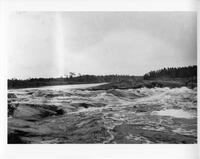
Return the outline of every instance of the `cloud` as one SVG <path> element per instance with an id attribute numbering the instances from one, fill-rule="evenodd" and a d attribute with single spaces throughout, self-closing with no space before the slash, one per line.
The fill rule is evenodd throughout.
<path id="1" fill-rule="evenodd" d="M 65 59 L 70 61 L 66 66 L 68 69 L 76 72 L 80 72 L 94 74 L 130 74 L 141 75 L 150 70 L 166 67 L 189 65 L 195 61 L 186 59 L 185 55 L 185 51 L 174 46 L 166 43 L 165 41 L 158 38 L 142 32 L 131 30 L 127 31 L 115 32 L 104 37 L 102 41 L 83 50 L 83 52 L 79 52 L 79 54 L 70 53 L 66 54 Z"/>
<path id="2" fill-rule="evenodd" d="M 141 75 L 151 70 L 158 69 L 163 67 L 182 66 L 197 64 L 197 28 L 196 13 L 192 12 L 21 12 L 15 12 L 10 16 L 8 28 L 9 32 L 9 42 L 8 40 L 9 52 L 8 57 L 9 77 L 27 78 L 30 77 L 55 77 L 63 75 L 71 71 L 88 74 L 132 74 Z"/>

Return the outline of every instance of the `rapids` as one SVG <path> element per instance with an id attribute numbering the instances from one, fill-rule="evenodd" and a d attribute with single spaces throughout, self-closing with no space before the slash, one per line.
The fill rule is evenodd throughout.
<path id="1" fill-rule="evenodd" d="M 9 106 L 15 109 L 10 114 L 8 120 L 8 143 L 197 143 L 197 90 L 185 87 L 177 88 L 153 88 L 127 89 L 121 90 L 117 89 L 105 90 L 90 90 L 86 88 L 96 86 L 96 84 L 91 85 L 83 85 L 53 86 L 37 88 L 19 89 L 8 90 L 8 94 L 15 94 L 17 98 L 8 98 Z"/>

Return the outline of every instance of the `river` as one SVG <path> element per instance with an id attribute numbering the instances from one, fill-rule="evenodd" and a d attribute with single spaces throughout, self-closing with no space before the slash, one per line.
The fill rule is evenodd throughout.
<path id="1" fill-rule="evenodd" d="M 185 87 L 177 88 L 151 88 L 129 89 L 121 90 L 117 89 L 105 90 L 90 90 L 88 88 L 100 85 L 102 84 L 91 84 L 52 86 L 34 88 L 18 89 L 8 90 L 9 94 L 13 94 L 17 96 L 8 99 L 9 106 L 15 108 L 9 116 L 8 121 L 8 142 L 11 143 L 94 143 L 131 143 L 135 144 L 152 143 L 197 143 L 197 88 L 191 89 Z"/>

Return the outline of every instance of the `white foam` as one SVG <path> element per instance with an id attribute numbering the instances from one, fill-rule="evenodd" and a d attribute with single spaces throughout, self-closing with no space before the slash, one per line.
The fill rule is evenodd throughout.
<path id="1" fill-rule="evenodd" d="M 155 111 L 153 113 L 154 115 L 167 116 L 171 116 L 177 118 L 186 118 L 188 119 L 196 117 L 191 113 L 186 111 L 185 111 L 181 109 L 165 109 L 167 110 Z"/>

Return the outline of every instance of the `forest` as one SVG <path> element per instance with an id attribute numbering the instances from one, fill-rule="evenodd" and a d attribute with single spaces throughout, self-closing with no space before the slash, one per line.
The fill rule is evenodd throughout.
<path id="1" fill-rule="evenodd" d="M 147 80 L 161 78 L 186 78 L 197 77 L 197 66 L 189 66 L 187 67 L 183 67 L 173 68 L 173 67 L 161 69 L 156 71 L 151 71 L 148 73 L 144 75 L 144 80 Z"/>

